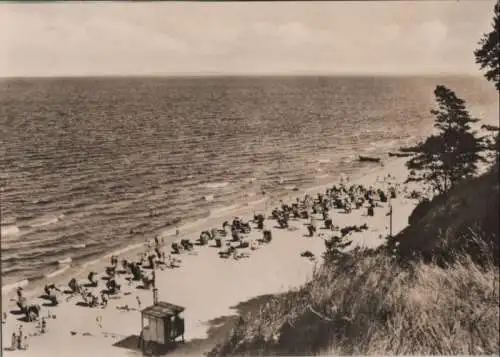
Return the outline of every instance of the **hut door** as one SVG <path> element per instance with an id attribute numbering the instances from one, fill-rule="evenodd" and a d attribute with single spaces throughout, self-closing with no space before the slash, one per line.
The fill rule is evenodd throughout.
<path id="1" fill-rule="evenodd" d="M 157 342 L 160 344 L 164 344 L 166 343 L 165 338 L 165 331 L 163 321 L 162 319 L 157 318 L 156 320 L 155 318 L 156 330 Z"/>

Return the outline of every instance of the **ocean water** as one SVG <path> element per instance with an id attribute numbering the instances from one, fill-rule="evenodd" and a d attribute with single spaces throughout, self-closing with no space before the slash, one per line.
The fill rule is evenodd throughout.
<path id="1" fill-rule="evenodd" d="M 487 115 L 498 106 L 498 98 L 491 85 L 481 78 L 316 77 L 279 77 L 245 78 L 85 78 L 0 80 L 1 258 L 3 285 L 24 279 L 35 279 L 58 270 L 58 260 L 70 258 L 75 262 L 91 260 L 113 250 L 140 242 L 168 229 L 235 209 L 244 203 L 258 201 L 264 194 L 278 196 L 296 187 L 303 188 L 338 179 L 341 173 L 353 173 L 373 168 L 372 164 L 357 162 L 357 154 L 381 155 L 420 138 L 429 132 L 433 120 L 428 111 L 434 107 L 433 89 L 438 84 L 447 84 L 467 101 L 478 115 Z"/>

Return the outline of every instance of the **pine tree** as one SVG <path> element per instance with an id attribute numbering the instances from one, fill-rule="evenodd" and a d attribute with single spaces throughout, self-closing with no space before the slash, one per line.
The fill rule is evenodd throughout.
<path id="1" fill-rule="evenodd" d="M 488 80 L 494 82 L 496 89 L 500 91 L 500 44 L 499 40 L 500 34 L 500 3 L 495 3 L 494 10 L 493 29 L 489 34 L 484 34 L 479 43 L 481 47 L 474 52 L 476 63 L 480 65 L 481 71 L 486 69 L 485 76 Z"/>
<path id="2" fill-rule="evenodd" d="M 453 91 L 439 84 L 434 92 L 438 106 L 438 110 L 430 110 L 436 118 L 434 126 L 438 130 L 437 134 L 432 135 L 422 142 L 411 148 L 405 150 L 415 154 L 407 163 L 407 167 L 412 171 L 408 181 L 423 181 L 429 184 L 440 194 L 445 193 L 459 181 L 472 176 L 477 172 L 477 164 L 484 159 L 481 154 L 484 149 L 484 139 L 477 136 L 476 132 L 472 130 L 471 125 L 479 120 L 472 118 L 466 108 L 463 100 L 457 97 Z"/>
<path id="3" fill-rule="evenodd" d="M 481 71 L 486 69 L 485 76 L 488 81 L 492 81 L 495 85 L 496 89 L 500 91 L 500 10 L 500 4 L 496 3 L 494 8 L 493 29 L 490 33 L 484 34 L 479 43 L 481 47 L 474 52 L 476 63 L 480 65 Z M 500 155 L 500 132 L 498 126 L 486 125 L 482 127 L 491 133 L 489 148 L 493 153 L 497 166 Z"/>

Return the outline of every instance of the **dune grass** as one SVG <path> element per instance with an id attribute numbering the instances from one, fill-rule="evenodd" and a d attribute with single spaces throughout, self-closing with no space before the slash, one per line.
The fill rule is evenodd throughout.
<path id="1" fill-rule="evenodd" d="M 329 262 L 316 271 L 312 280 L 300 289 L 277 296 L 258 311 L 243 317 L 225 341 L 210 352 L 211 356 L 242 355 L 365 354 L 499 354 L 499 268 L 492 263 L 480 266 L 466 256 L 446 267 L 418 262 L 403 267 L 386 253 L 367 251 L 357 251 L 334 262 Z"/>

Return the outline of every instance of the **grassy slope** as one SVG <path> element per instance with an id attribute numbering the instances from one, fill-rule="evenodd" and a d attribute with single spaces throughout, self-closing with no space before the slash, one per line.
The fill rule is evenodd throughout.
<path id="1" fill-rule="evenodd" d="M 423 255 L 441 254 L 449 248 L 470 251 L 464 255 L 444 256 L 450 263 L 446 266 L 412 260 L 403 265 L 386 248 L 378 251 L 357 251 L 334 262 L 326 263 L 314 276 L 311 282 L 300 289 L 277 296 L 257 311 L 243 317 L 224 342 L 212 351 L 210 355 L 280 355 L 321 353 L 336 354 L 499 354 L 499 293 L 498 289 L 499 269 L 495 262 L 498 246 L 498 176 L 497 169 L 480 178 L 469 182 L 451 192 L 448 197 L 432 203 L 427 213 L 414 220 L 413 226 L 398 237 L 400 254 L 407 254 L 413 248 Z M 474 234 L 468 229 L 472 225 L 486 238 L 488 251 L 477 260 L 478 246 L 468 244 Z"/>

